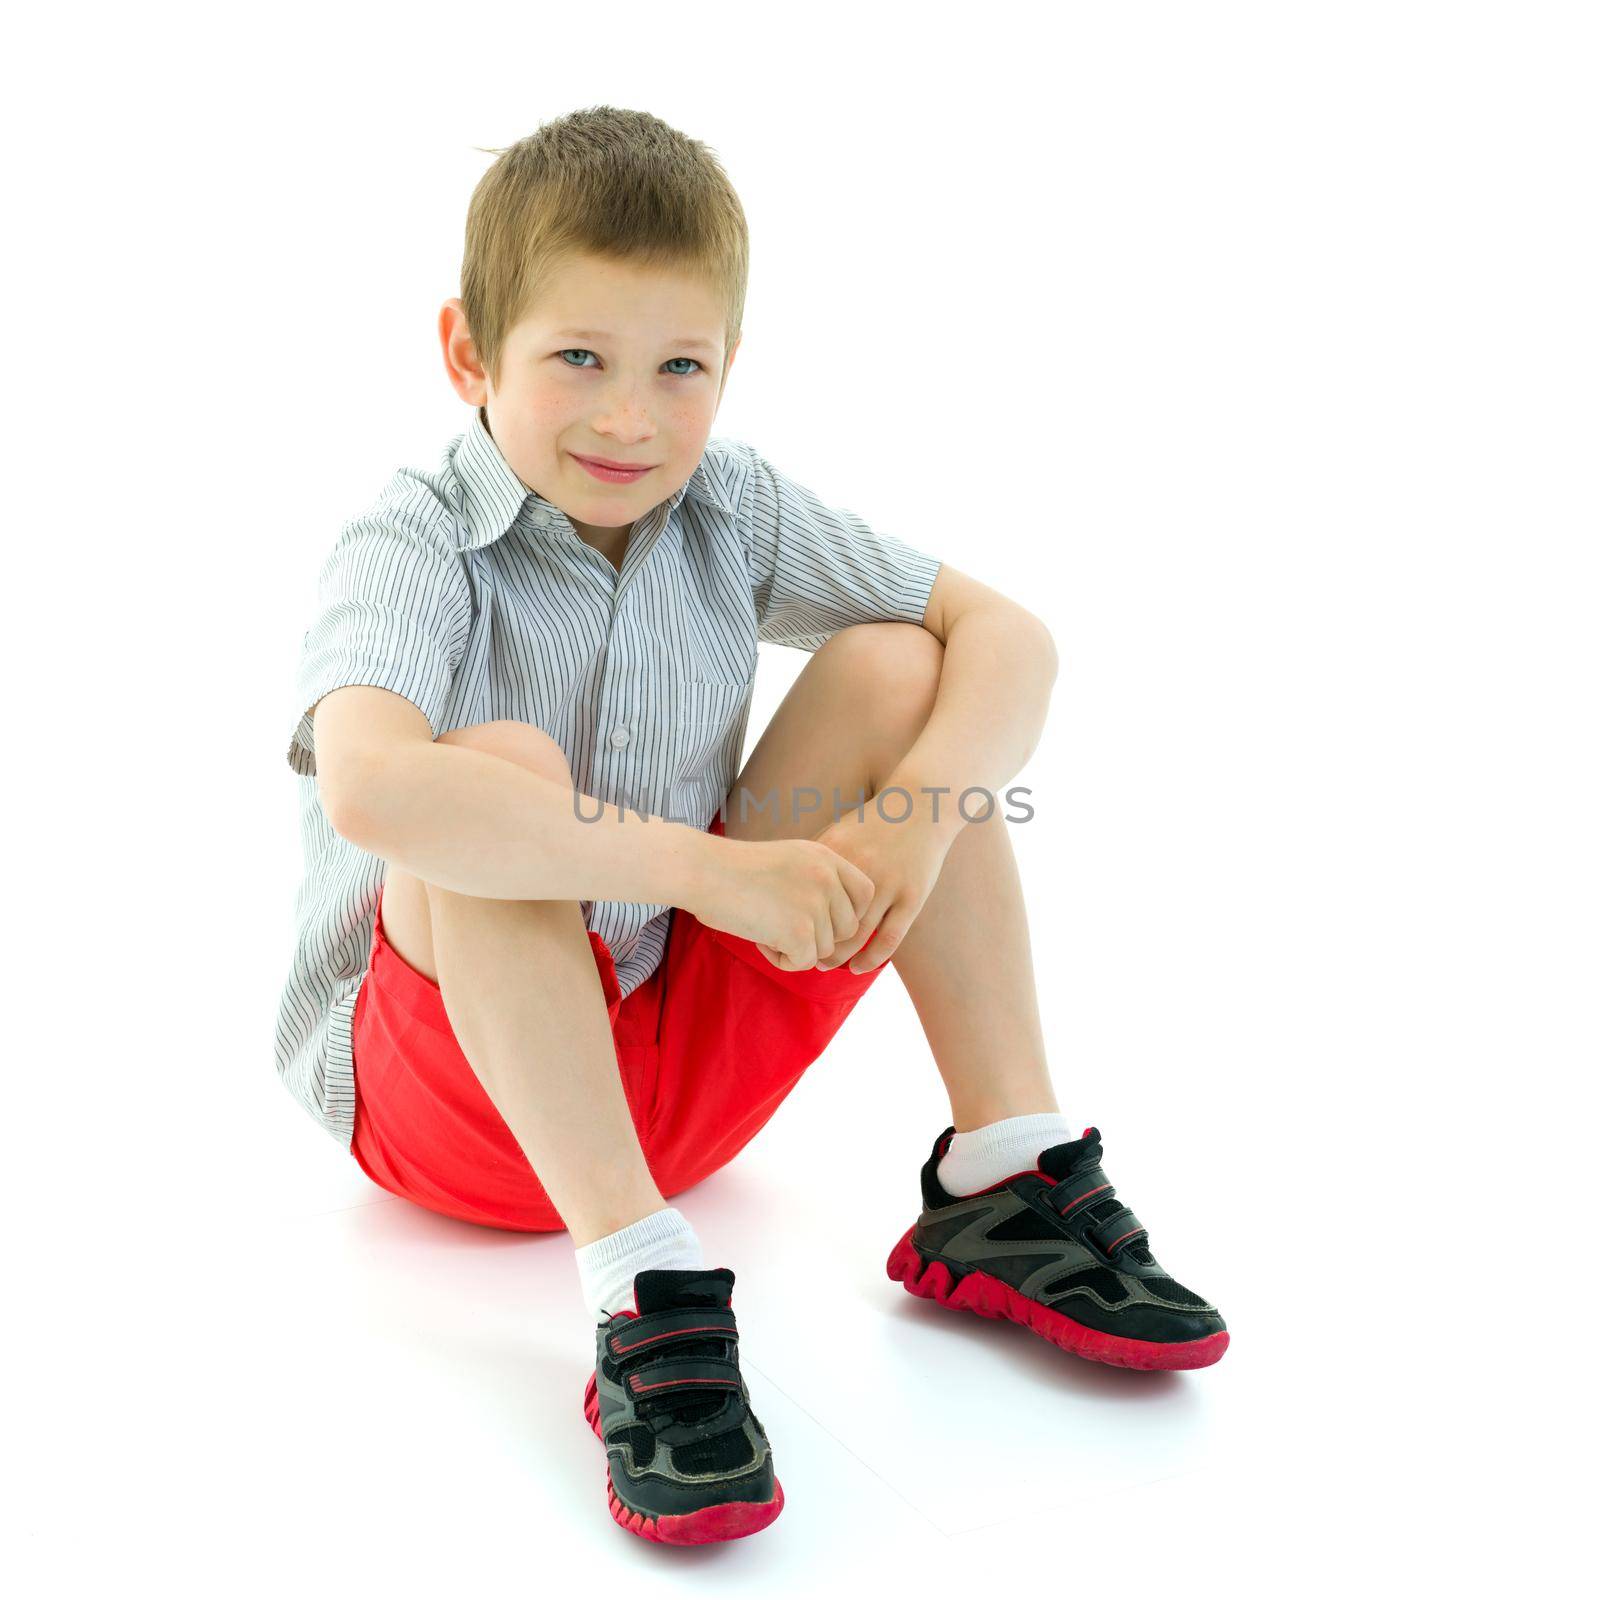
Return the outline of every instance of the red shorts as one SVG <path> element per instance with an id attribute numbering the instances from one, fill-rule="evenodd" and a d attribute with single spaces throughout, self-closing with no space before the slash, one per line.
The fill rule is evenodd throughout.
<path id="1" fill-rule="evenodd" d="M 610 1017 L 624 1093 L 650 1170 L 664 1197 L 688 1189 L 730 1161 L 767 1122 L 887 963 L 859 975 L 848 968 L 787 972 L 772 965 L 754 942 L 704 925 L 688 910 L 673 908 L 665 952 L 653 975 L 622 999 L 610 950 L 601 935 L 589 933 Z M 517 1231 L 556 1231 L 564 1226 L 535 1173 L 456 1043 L 438 986 L 404 962 L 384 936 L 380 896 L 368 967 L 357 998 L 352 1033 L 356 1084 L 353 1156 L 372 1181 L 397 1196 L 462 1220 Z M 724 834 L 719 814 L 706 831 Z"/>

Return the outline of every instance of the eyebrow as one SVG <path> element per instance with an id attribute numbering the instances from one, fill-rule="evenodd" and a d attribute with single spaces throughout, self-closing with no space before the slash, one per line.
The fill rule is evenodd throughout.
<path id="1" fill-rule="evenodd" d="M 668 341 L 674 347 L 702 349 L 714 353 L 721 347 L 712 341 L 698 338 L 680 338 Z M 593 330 L 580 330 L 571 328 L 557 331 L 552 337 L 567 337 L 597 340 L 605 340 L 613 337 L 603 331 Z"/>

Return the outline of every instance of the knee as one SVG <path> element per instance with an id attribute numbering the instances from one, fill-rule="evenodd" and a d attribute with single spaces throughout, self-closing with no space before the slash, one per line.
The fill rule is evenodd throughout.
<path id="1" fill-rule="evenodd" d="M 523 767 L 551 780 L 571 785 L 574 781 L 569 762 L 559 744 L 549 735 L 535 726 L 511 718 L 477 724 L 447 732 L 439 736 L 436 743 L 463 746 L 485 752 Z"/>
<path id="2" fill-rule="evenodd" d="M 913 739 L 931 714 L 942 670 L 944 647 L 934 634 L 914 623 L 886 622 L 850 626 L 833 635 L 817 652 L 829 651 L 850 686 L 851 698 L 895 737 L 908 731 Z"/>

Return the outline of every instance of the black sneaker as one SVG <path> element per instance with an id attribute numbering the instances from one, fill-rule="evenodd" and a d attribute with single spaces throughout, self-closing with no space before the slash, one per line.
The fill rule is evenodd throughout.
<path id="1" fill-rule="evenodd" d="M 1230 1343 L 1224 1322 L 1215 1308 L 1167 1275 L 1148 1249 L 1147 1231 L 1115 1193 L 1102 1168 L 1099 1131 L 1089 1127 L 1082 1138 L 1042 1150 L 1037 1165 L 971 1196 L 952 1196 L 939 1183 L 936 1170 L 955 1130 L 952 1125 L 939 1136 L 920 1175 L 925 1209 L 888 1257 L 887 1274 L 913 1294 L 987 1317 L 1011 1319 L 1073 1353 L 1101 1362 L 1143 1370 L 1198 1369 L 1218 1362 Z"/>
<path id="2" fill-rule="evenodd" d="M 767 1437 L 754 1413 L 739 1369 L 735 1320 L 731 1307 L 731 1269 L 643 1270 L 634 1277 L 635 1310 L 617 1310 L 597 1326 L 597 1365 L 585 1392 L 584 1413 L 608 1453 L 608 1501 L 615 1521 L 645 1539 L 673 1544 L 701 1544 L 743 1537 L 769 1526 L 782 1510 L 785 1496 L 774 1472 Z"/>

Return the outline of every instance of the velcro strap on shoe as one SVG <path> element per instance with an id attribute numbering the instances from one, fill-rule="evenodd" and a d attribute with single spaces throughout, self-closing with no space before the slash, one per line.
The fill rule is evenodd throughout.
<path id="1" fill-rule="evenodd" d="M 619 1359 L 643 1349 L 660 1347 L 671 1340 L 712 1337 L 726 1339 L 738 1338 L 734 1313 L 728 1309 L 691 1309 L 654 1312 L 630 1319 L 608 1333 L 606 1343 L 612 1359 Z"/>
<path id="2" fill-rule="evenodd" d="M 1045 1199 L 1064 1216 L 1078 1206 L 1094 1197 L 1105 1198 L 1112 1194 L 1112 1187 L 1101 1166 L 1096 1165 L 1084 1172 L 1070 1175 L 1045 1192 Z"/>
<path id="3" fill-rule="evenodd" d="M 637 1397 L 674 1388 L 699 1389 L 722 1388 L 737 1389 L 740 1383 L 739 1370 L 732 1361 L 705 1359 L 655 1363 L 627 1375 L 629 1391 Z"/>
<path id="4" fill-rule="evenodd" d="M 1129 1207 L 1123 1206 L 1109 1217 L 1090 1228 L 1086 1236 L 1108 1256 L 1112 1255 L 1119 1247 L 1148 1232 Z"/>

